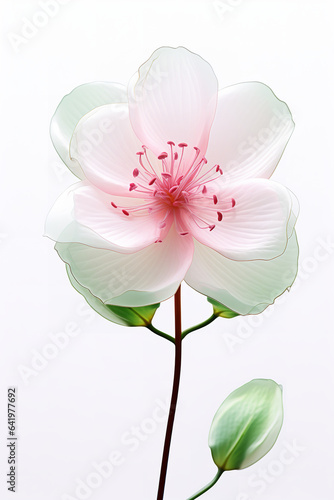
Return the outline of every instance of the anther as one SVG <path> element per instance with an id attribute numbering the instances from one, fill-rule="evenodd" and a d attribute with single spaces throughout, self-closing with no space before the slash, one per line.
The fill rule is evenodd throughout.
<path id="1" fill-rule="evenodd" d="M 202 193 L 205 194 L 207 193 L 207 189 L 205 185 L 204 185 L 202 189 Z"/>
<path id="2" fill-rule="evenodd" d="M 167 172 L 162 172 L 161 175 L 163 177 L 167 179 L 167 178 L 171 178 L 172 177 L 171 173 Z"/>
<path id="3" fill-rule="evenodd" d="M 217 212 L 218 221 L 221 221 L 223 218 L 223 216 L 221 212 Z"/>
<path id="4" fill-rule="evenodd" d="M 234 198 L 232 198 L 231 202 L 232 200 L 232 209 L 236 204 L 236 202 Z"/>
<path id="5" fill-rule="evenodd" d="M 155 177 L 153 178 L 149 181 L 149 186 L 153 185 L 157 178 Z"/>
<path id="6" fill-rule="evenodd" d="M 217 204 L 218 203 L 218 199 L 216 195 L 213 195 L 213 200 L 214 204 Z"/>
<path id="7" fill-rule="evenodd" d="M 138 187 L 135 183 L 130 183 L 129 190 L 130 192 L 134 190 Z"/>
<path id="8" fill-rule="evenodd" d="M 158 156 L 159 161 L 160 160 L 161 160 L 165 159 L 168 155 L 166 152 L 164 152 L 162 153 Z"/>
<path id="9" fill-rule="evenodd" d="M 174 154 L 174 160 L 177 160 L 178 158 L 178 154 L 176 151 Z"/>
<path id="10" fill-rule="evenodd" d="M 133 177 L 137 177 L 139 175 L 139 171 L 138 168 L 135 168 L 133 171 Z"/>
<path id="11" fill-rule="evenodd" d="M 183 232 L 179 233 L 181 236 L 185 236 L 189 234 L 188 232 Z"/>
<path id="12" fill-rule="evenodd" d="M 211 231 L 215 228 L 215 225 L 210 225 L 209 228 L 210 232 Z"/>
<path id="13" fill-rule="evenodd" d="M 113 202 L 111 202 L 111 205 L 115 208 L 117 208 L 117 205 Z"/>
<path id="14" fill-rule="evenodd" d="M 167 144 L 170 145 L 175 146 L 175 143 L 172 141 L 168 141 Z"/>
<path id="15" fill-rule="evenodd" d="M 124 215 L 129 216 L 129 212 L 127 210 L 123 209 L 122 211 Z"/>
<path id="16" fill-rule="evenodd" d="M 183 148 L 189 146 L 185 143 L 180 143 L 179 142 L 178 147 Z"/>

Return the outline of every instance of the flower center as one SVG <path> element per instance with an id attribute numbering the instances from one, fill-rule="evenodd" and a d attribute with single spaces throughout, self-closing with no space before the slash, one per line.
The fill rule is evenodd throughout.
<path id="1" fill-rule="evenodd" d="M 207 163 L 206 157 L 202 156 L 199 147 L 194 147 L 194 156 L 188 165 L 184 160 L 184 152 L 188 145 L 180 142 L 176 148 L 174 141 L 167 141 L 169 152 L 162 152 L 157 158 L 158 162 L 150 160 L 146 146 L 142 145 L 142 150 L 137 152 L 139 164 L 133 171 L 133 181 L 129 185 L 129 192 L 136 191 L 145 200 L 144 204 L 134 207 L 119 207 L 112 201 L 111 205 L 116 209 L 120 209 L 125 217 L 150 213 L 162 215 L 159 225 L 161 233 L 157 242 L 161 242 L 173 219 L 178 233 L 183 236 L 188 235 L 188 228 L 185 220 L 190 218 L 200 229 L 212 231 L 216 228 L 216 222 L 222 222 L 224 212 L 232 209 L 235 205 L 235 200 L 232 198 L 228 200 L 220 200 L 214 189 L 210 184 L 222 175 L 223 171 L 217 164 L 209 168 L 205 167 Z"/>

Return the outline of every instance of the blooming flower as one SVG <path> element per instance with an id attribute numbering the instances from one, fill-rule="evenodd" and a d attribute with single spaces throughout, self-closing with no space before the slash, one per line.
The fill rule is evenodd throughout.
<path id="1" fill-rule="evenodd" d="M 46 234 L 57 242 L 56 249 L 68 267 L 72 283 L 107 304 L 136 307 L 160 302 L 174 294 L 182 280 L 198 291 L 222 303 L 240 314 L 259 313 L 293 282 L 297 269 L 298 247 L 295 232 L 294 197 L 285 187 L 269 179 L 283 152 L 294 126 L 288 107 L 264 84 L 251 82 L 230 86 L 218 92 L 217 80 L 211 66 L 199 56 L 181 47 L 175 48 L 162 47 L 154 52 L 131 80 L 127 89 L 119 84 L 93 83 L 77 87 L 60 102 L 51 124 L 51 136 L 56 149 L 63 160 L 80 181 L 69 188 L 57 201 L 49 214 L 46 225 Z"/>

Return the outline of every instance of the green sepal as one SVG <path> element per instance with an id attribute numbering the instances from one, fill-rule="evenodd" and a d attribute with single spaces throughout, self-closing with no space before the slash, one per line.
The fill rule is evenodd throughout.
<path id="1" fill-rule="evenodd" d="M 207 297 L 208 302 L 212 304 L 213 308 L 213 313 L 217 316 L 219 316 L 225 318 L 233 318 L 239 315 L 239 313 L 237 313 L 228 308 L 224 305 L 213 299 L 209 297 Z"/>
<path id="2" fill-rule="evenodd" d="M 128 326 L 146 326 L 151 324 L 153 318 L 156 311 L 160 306 L 160 303 L 146 306 L 138 307 L 126 307 L 110 305 L 105 305 L 108 309 Z"/>
<path id="3" fill-rule="evenodd" d="M 103 303 L 98 297 L 94 296 L 91 292 L 76 281 L 71 272 L 69 265 L 66 265 L 67 274 L 72 285 L 85 299 L 88 304 L 100 315 L 106 319 L 114 323 L 125 326 L 130 326 L 134 327 L 150 325 L 156 311 L 160 307 L 160 303 L 139 307 L 125 307 L 107 304 Z"/>

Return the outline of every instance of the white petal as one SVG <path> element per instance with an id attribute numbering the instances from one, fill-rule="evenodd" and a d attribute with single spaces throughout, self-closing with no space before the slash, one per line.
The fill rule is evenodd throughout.
<path id="1" fill-rule="evenodd" d="M 133 172 L 139 165 L 137 152 L 143 149 L 141 143 L 134 133 L 129 120 L 128 104 L 110 104 L 98 108 L 84 116 L 75 129 L 70 146 L 70 155 L 79 162 L 87 179 L 100 189 L 108 193 L 119 195 L 127 195 L 129 191 L 129 184 L 134 181 Z M 134 191 L 132 196 L 137 196 Z"/>
<path id="2" fill-rule="evenodd" d="M 126 90 L 124 86 L 115 83 L 99 82 L 92 82 L 77 87 L 70 93 L 63 98 L 56 110 L 51 121 L 50 128 L 50 135 L 55 148 L 60 157 L 72 172 L 78 177 L 83 179 L 84 175 L 77 161 L 69 158 L 69 147 L 71 138 L 75 128 L 82 117 L 96 107 L 106 104 L 122 102 L 127 102 Z"/>
<path id="3" fill-rule="evenodd" d="M 207 153 L 208 165 L 219 163 L 224 173 L 224 180 L 230 182 L 239 181 L 243 179 L 255 177 L 269 178 L 275 169 L 294 129 L 294 123 L 289 109 L 285 103 L 277 98 L 270 88 L 260 82 L 248 82 L 227 87 L 219 92 L 216 115 L 211 130 Z"/>
<path id="4" fill-rule="evenodd" d="M 285 251 L 282 255 L 272 260 L 266 261 L 261 260 L 245 262 L 233 261 L 195 241 L 195 250 L 192 264 L 185 279 L 190 286 L 201 293 L 214 299 L 236 312 L 243 315 L 260 313 L 287 289 L 291 286 L 297 274 L 298 254 L 298 245 L 295 232 L 292 233 Z"/>
<path id="5" fill-rule="evenodd" d="M 140 199 L 131 197 L 125 198 L 109 195 L 92 186 L 87 182 L 83 181 L 72 186 L 59 197 L 48 216 L 46 224 L 46 235 L 57 242 L 74 242 L 81 243 L 99 248 L 106 248 L 123 253 L 132 253 L 148 246 L 159 238 L 161 231 L 159 224 L 163 218 L 163 214 L 132 214 L 130 209 L 137 207 L 144 202 Z M 110 202 L 114 202 L 118 207 L 128 207 L 130 215 L 125 215 L 120 208 L 115 209 Z"/>
<path id="6" fill-rule="evenodd" d="M 163 243 L 156 243 L 140 251 L 130 255 L 122 254 L 115 252 L 93 248 L 85 245 L 73 243 L 68 244 L 58 243 L 56 249 L 63 261 L 70 265 L 72 276 L 83 286 L 105 303 L 109 304 L 132 307 L 137 307 L 160 302 L 172 296 L 176 291 L 184 277 L 190 265 L 193 253 L 193 243 L 191 237 L 180 237 L 172 227 Z"/>
<path id="7" fill-rule="evenodd" d="M 176 144 L 183 142 L 189 145 L 185 152 L 185 159 L 193 156 L 193 146 L 199 147 L 204 156 L 206 150 L 210 128 L 214 117 L 217 99 L 218 86 L 216 77 L 210 65 L 199 56 L 182 47 L 175 48 L 161 47 L 142 65 L 129 83 L 128 91 L 131 122 L 136 133 L 143 143 L 157 155 L 164 151 L 168 152 L 167 141 L 172 141 Z"/>
<path id="8" fill-rule="evenodd" d="M 237 260 L 271 259 L 283 253 L 292 229 L 291 224 L 296 220 L 291 217 L 292 201 L 290 193 L 284 186 L 270 180 L 262 179 L 251 179 L 239 183 L 224 185 L 216 193 L 218 200 L 216 204 L 211 199 L 204 204 L 200 200 L 191 208 L 196 220 L 187 211 L 183 211 L 184 223 L 190 232 L 197 240 L 222 254 L 226 257 Z M 198 223 L 196 216 L 211 225 L 215 225 L 214 230 L 202 229 L 204 223 Z M 226 210 L 225 206 L 231 204 L 233 199 L 236 205 Z M 223 215 L 222 221 L 218 221 L 218 211 Z"/>

